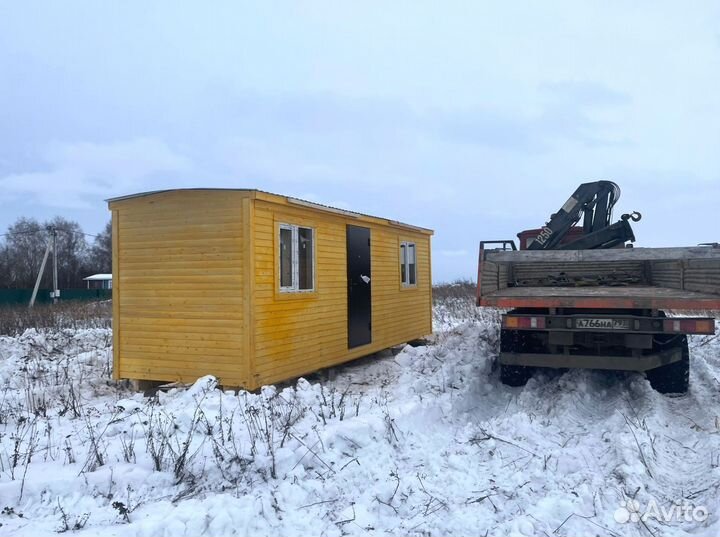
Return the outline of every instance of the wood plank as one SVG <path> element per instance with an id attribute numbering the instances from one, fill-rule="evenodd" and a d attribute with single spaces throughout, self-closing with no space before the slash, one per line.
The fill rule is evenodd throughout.
<path id="1" fill-rule="evenodd" d="M 142 309 L 149 312 L 173 310 L 178 311 L 203 311 L 214 310 L 228 312 L 234 315 L 238 313 L 238 308 L 242 308 L 245 300 L 241 294 L 233 296 L 217 296 L 213 297 L 193 296 L 186 297 L 181 295 L 165 296 L 160 295 L 149 297 L 145 295 L 140 295 L 136 293 L 132 295 L 123 293 L 120 303 L 127 308 Z"/>
<path id="2" fill-rule="evenodd" d="M 170 247 L 181 247 L 192 248 L 199 252 L 205 252 L 222 251 L 226 250 L 230 251 L 241 247 L 241 243 L 235 234 L 226 234 L 228 236 L 212 238 L 199 237 L 193 238 L 189 236 L 182 239 L 162 239 L 161 241 L 149 239 L 129 240 L 123 239 L 122 249 L 151 249 L 159 246 Z"/>
<path id="3" fill-rule="evenodd" d="M 173 276 L 172 281 L 175 284 L 195 284 L 199 287 L 203 285 L 211 285 L 227 283 L 229 289 L 236 285 L 240 284 L 239 275 L 234 275 L 231 277 L 227 275 L 216 275 L 193 275 Z M 163 276 L 153 275 L 148 276 L 134 274 L 126 275 L 122 271 L 118 282 L 126 282 L 128 286 L 138 284 L 153 284 L 157 286 L 161 286 L 168 283 L 168 278 Z"/>
<path id="4" fill-rule="evenodd" d="M 212 348 L 200 346 L 188 346 L 179 345 L 169 346 L 132 343 L 122 340 L 121 341 L 123 356 L 133 352 L 164 356 L 168 363 L 172 363 L 180 361 L 184 357 L 195 357 L 202 360 L 211 359 L 215 362 L 230 361 L 234 363 L 235 357 L 239 356 L 242 352 L 242 346 L 222 348 Z"/>
<path id="5" fill-rule="evenodd" d="M 161 333 L 182 333 L 233 334 L 240 333 L 241 329 L 241 325 L 239 321 L 235 319 L 230 320 L 217 318 L 213 319 L 204 318 L 163 318 L 148 316 L 134 316 L 123 318 L 123 323 L 124 329 L 131 330 L 138 330 L 147 329 Z"/>
<path id="6" fill-rule="evenodd" d="M 198 270 L 211 271 L 232 269 L 236 274 L 240 274 L 239 266 L 243 263 L 241 256 L 236 256 L 232 259 L 180 259 L 178 264 L 172 264 L 162 263 L 155 259 L 148 257 L 141 260 L 124 258 L 120 266 L 131 271 L 139 271 L 149 274 L 183 274 L 189 269 L 194 271 Z M 180 262 L 182 266 L 178 266 Z"/>
<path id="7" fill-rule="evenodd" d="M 130 371 L 141 371 L 144 373 L 158 375 L 152 378 L 159 380 L 175 380 L 170 375 L 178 374 L 195 376 L 191 382 L 202 376 L 209 374 L 226 377 L 241 377 L 241 371 L 237 364 L 227 363 L 211 363 L 199 360 L 183 362 L 179 362 L 173 364 L 145 359 L 134 354 L 123 355 L 123 365 L 124 373 L 123 377 L 127 378 Z"/>
<path id="8" fill-rule="evenodd" d="M 166 247 L 162 245 L 158 245 L 155 249 L 125 249 L 123 257 L 133 261 L 143 262 L 149 260 L 158 263 L 170 263 L 187 260 L 190 261 L 216 261 L 225 260 L 229 262 L 236 262 L 242 258 L 240 251 L 229 251 L 219 248 L 215 248 L 214 251 L 202 250 L 195 250 L 186 248 Z"/>
<path id="9" fill-rule="evenodd" d="M 129 325 L 126 322 L 124 331 L 145 339 L 160 338 L 176 338 L 180 340 L 214 341 L 237 340 L 244 338 L 242 326 L 228 327 L 223 326 L 215 327 L 207 327 L 191 325 L 187 326 L 153 323 L 142 326 L 141 324 Z M 241 324 L 236 321 L 235 325 Z"/>
<path id="10" fill-rule="evenodd" d="M 670 288 L 652 287 L 604 287 L 582 288 L 510 288 L 481 296 L 480 306 L 505 307 L 560 307 L 589 308 L 668 309 L 720 309 L 720 296 Z"/>
<path id="11" fill-rule="evenodd" d="M 255 370 L 255 253 L 256 246 L 255 200 L 244 199 L 242 204 L 243 230 L 244 239 L 243 260 L 243 281 L 245 298 L 244 303 L 242 323 L 243 347 L 242 376 L 247 379 L 253 378 Z"/>
<path id="12" fill-rule="evenodd" d="M 212 282 L 192 283 L 185 282 L 145 283 L 141 283 L 133 282 L 131 292 L 137 294 L 156 291 L 164 293 L 181 293 L 190 291 L 199 293 L 210 292 L 218 292 L 226 294 L 234 294 L 243 292 L 243 288 L 242 284 L 235 281 L 229 283 L 213 281 Z"/>
<path id="13" fill-rule="evenodd" d="M 120 369 L 119 348 L 120 334 L 121 336 L 120 325 L 121 320 L 120 313 L 120 302 L 121 298 L 120 291 L 121 286 L 120 279 L 120 271 L 119 242 L 120 238 L 119 229 L 119 214 L 117 210 L 112 210 L 112 236 L 111 240 L 112 256 L 112 275 L 114 284 L 112 291 L 112 305 L 113 317 L 112 321 L 113 341 L 113 379 L 117 380 L 120 378 L 119 373 Z"/>
<path id="14" fill-rule="evenodd" d="M 259 320 L 255 333 L 255 338 L 256 342 L 288 341 L 292 340 L 301 341 L 304 335 L 311 334 L 321 334 L 330 339 L 333 335 L 337 335 L 342 339 L 346 337 L 347 323 L 343 320 L 338 321 L 330 317 L 324 319 L 318 317 L 304 322 L 300 321 L 277 324 L 267 321 L 267 324 L 262 324 Z"/>
<path id="15" fill-rule="evenodd" d="M 126 296 L 136 299 L 174 299 L 178 298 L 189 299 L 204 299 L 208 301 L 216 299 L 225 299 L 230 298 L 241 301 L 245 295 L 241 292 L 242 286 L 235 285 L 235 291 L 217 286 L 213 288 L 198 289 L 197 287 L 184 284 L 184 287 L 178 287 L 178 283 L 171 287 L 169 283 L 168 287 L 162 286 L 147 286 L 140 288 L 134 285 L 132 288 L 132 293 L 128 291 Z"/>
<path id="16" fill-rule="evenodd" d="M 497 297 L 521 297 L 525 296 L 544 297 L 573 297 L 632 298 L 715 298 L 688 291 L 651 286 L 629 286 L 621 287 L 596 286 L 594 287 L 514 287 L 504 289 L 492 294 Z"/>
<path id="17" fill-rule="evenodd" d="M 240 312 L 236 308 L 229 310 L 216 311 L 212 308 L 201 309 L 180 311 L 163 309 L 162 307 L 152 308 L 145 306 L 123 306 L 121 310 L 121 322 L 133 317 L 139 317 L 169 319 L 198 319 L 196 320 L 210 319 L 240 321 L 242 316 Z"/>
<path id="18" fill-rule="evenodd" d="M 220 216 L 216 213 L 206 212 L 202 215 L 186 211 L 180 215 L 166 215 L 163 219 L 162 215 L 155 215 L 134 221 L 124 219 L 120 229 L 133 234 L 145 234 L 155 231 L 159 234 L 173 233 L 180 229 L 192 229 L 206 233 L 214 231 L 218 228 L 239 227 L 241 223 L 240 215 L 237 209 L 225 216 Z M 147 219 L 152 220 L 152 226 L 148 226 Z"/>
<path id="19" fill-rule="evenodd" d="M 237 207 L 233 208 L 217 207 L 213 209 L 201 208 L 194 208 L 191 210 L 186 209 L 171 211 L 143 211 L 143 212 L 123 210 L 123 229 L 129 229 L 129 230 L 147 227 L 148 221 L 152 221 L 154 226 L 163 227 L 168 227 L 176 225 L 201 225 L 213 223 L 224 224 L 238 221 L 239 217 Z"/>
<path id="20" fill-rule="evenodd" d="M 358 358 L 367 356 L 384 349 L 407 342 L 402 338 L 392 338 L 381 341 L 377 341 L 357 349 L 349 350 L 345 349 L 335 352 L 330 351 L 323 355 L 319 359 L 314 356 L 308 356 L 301 358 L 296 357 L 286 360 L 264 360 L 262 368 L 257 371 L 264 382 L 275 382 L 279 380 L 297 377 L 313 372 L 319 369 L 347 362 Z M 408 340 L 420 338 L 427 334 L 412 335 Z"/>
<path id="21" fill-rule="evenodd" d="M 223 349 L 243 352 L 243 337 L 239 335 L 233 337 L 233 339 L 211 339 L 206 337 L 200 338 L 200 334 L 189 334 L 196 336 L 196 339 L 186 337 L 184 338 L 175 337 L 175 334 L 165 334 L 164 337 L 159 333 L 155 335 L 126 330 L 121 340 L 121 345 L 136 345 L 171 350 L 177 348 Z"/>
<path id="22" fill-rule="evenodd" d="M 188 267 L 184 268 L 180 267 L 159 267 L 152 269 L 137 270 L 138 275 L 132 273 L 125 276 L 124 271 L 120 278 L 144 277 L 142 278 L 163 277 L 170 280 L 176 276 L 189 277 L 191 276 L 215 278 L 235 276 L 239 278 L 242 271 L 242 267 L 236 267 L 231 265 L 226 267 L 220 267 L 211 269 L 203 268 Z"/>
<path id="23" fill-rule="evenodd" d="M 590 250 L 529 250 L 507 251 L 486 251 L 486 260 L 494 262 L 546 262 L 551 261 L 574 262 L 609 261 L 622 261 L 671 260 L 702 259 L 720 259 L 720 248 L 702 247 L 676 247 L 672 248 L 634 248 Z"/>

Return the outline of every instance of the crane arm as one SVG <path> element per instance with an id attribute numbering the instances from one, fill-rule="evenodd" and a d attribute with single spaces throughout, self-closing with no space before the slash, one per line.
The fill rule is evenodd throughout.
<path id="1" fill-rule="evenodd" d="M 638 221 L 642 216 L 636 212 L 629 215 L 623 215 L 621 221 L 611 225 L 612 210 L 620 195 L 620 188 L 612 181 L 595 181 L 581 184 L 563 206 L 548 221 L 527 248 L 532 250 L 547 249 L 556 249 L 561 240 L 576 223 L 583 217 L 583 237 L 559 248 L 566 249 L 583 249 L 608 248 L 635 238 L 628 220 Z"/>

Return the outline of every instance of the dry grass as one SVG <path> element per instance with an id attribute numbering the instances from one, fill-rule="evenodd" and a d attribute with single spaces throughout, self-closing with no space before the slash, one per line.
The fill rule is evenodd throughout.
<path id="1" fill-rule="evenodd" d="M 52 329 L 107 328 L 111 326 L 112 312 L 111 301 L 94 302 L 69 301 L 56 304 L 37 304 L 32 309 L 24 305 L 0 307 L 0 335 L 6 335 L 13 336 L 21 334 L 27 329 L 34 328 L 39 330 L 46 329 Z"/>
<path id="2" fill-rule="evenodd" d="M 439 333 L 447 332 L 459 324 L 466 322 L 486 322 L 490 318 L 496 323 L 497 310 L 489 308 L 479 308 L 476 304 L 476 284 L 469 280 L 458 280 L 453 282 L 433 286 L 433 320 L 434 330 Z"/>
<path id="3" fill-rule="evenodd" d="M 449 299 L 474 299 L 476 292 L 476 283 L 467 279 L 461 279 L 453 282 L 445 283 L 434 285 L 432 291 L 434 304 L 442 303 Z"/>

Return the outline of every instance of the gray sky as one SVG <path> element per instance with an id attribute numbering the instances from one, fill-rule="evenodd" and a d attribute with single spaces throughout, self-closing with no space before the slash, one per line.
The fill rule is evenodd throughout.
<path id="1" fill-rule="evenodd" d="M 637 210 L 644 214 L 635 228 L 639 246 L 683 245 L 720 240 L 720 3 L 639 1 L 537 2 L 197 2 L 0 2 L 0 231 L 22 215 L 44 219 L 56 215 L 78 220 L 88 233 L 99 231 L 109 217 L 104 198 L 146 190 L 201 186 L 258 188 L 435 228 L 433 271 L 436 281 L 474 276 L 478 240 L 514 237 L 519 230 L 541 226 L 582 181 L 614 179 L 624 190 L 615 214 Z"/>

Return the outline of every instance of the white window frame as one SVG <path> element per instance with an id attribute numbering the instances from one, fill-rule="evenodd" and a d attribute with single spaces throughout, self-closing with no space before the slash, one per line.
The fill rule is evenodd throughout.
<path id="1" fill-rule="evenodd" d="M 280 245 L 281 237 L 281 230 L 291 230 L 292 263 L 291 272 L 291 278 L 292 284 L 289 286 L 282 286 L 281 261 L 280 256 L 282 255 L 278 247 L 278 282 L 280 285 L 280 291 L 288 293 L 306 293 L 315 291 L 316 283 L 316 234 L 314 228 L 308 226 L 280 223 L 278 231 L 278 245 Z M 312 268 L 312 287 L 307 289 L 299 289 L 299 232 L 300 228 L 310 230 L 311 234 L 312 248 L 312 258 L 311 262 Z"/>
<path id="2" fill-rule="evenodd" d="M 403 288 L 413 288 L 417 287 L 418 283 L 417 251 L 417 244 L 413 241 L 401 241 L 399 250 L 401 271 L 400 276 L 400 281 Z M 409 283 L 409 270 L 408 253 L 411 246 L 413 249 L 414 255 L 415 277 L 415 283 Z"/>

